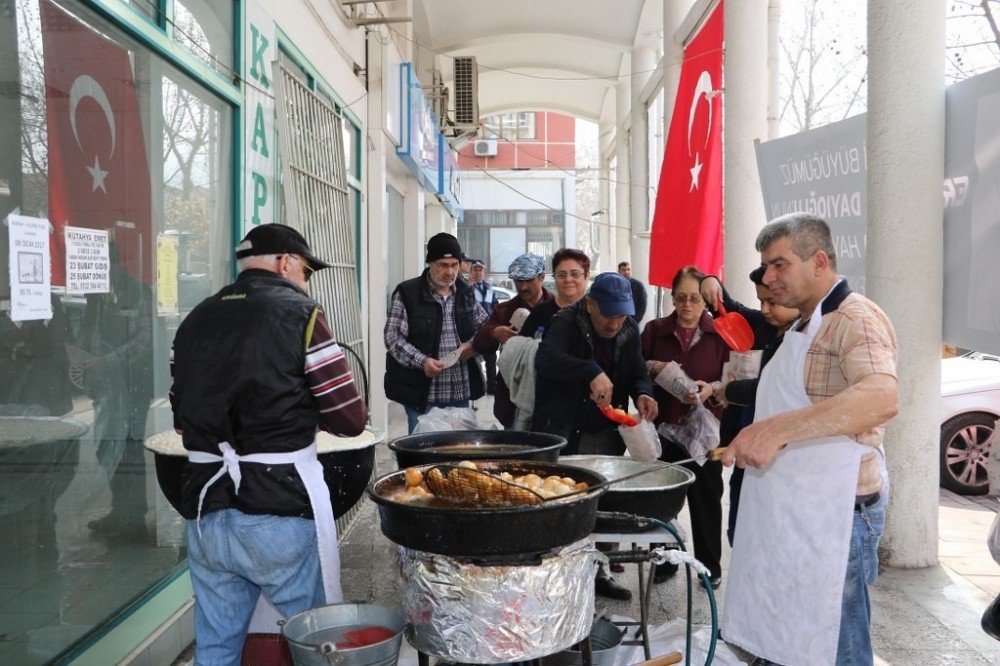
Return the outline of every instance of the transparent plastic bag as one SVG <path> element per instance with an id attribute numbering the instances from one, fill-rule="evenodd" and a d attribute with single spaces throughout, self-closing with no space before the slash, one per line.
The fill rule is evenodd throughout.
<path id="1" fill-rule="evenodd" d="M 683 371 L 678 363 L 671 361 L 666 363 L 666 367 L 654 378 L 655 383 L 679 400 L 692 393 L 697 392 L 697 384 Z"/>
<path id="2" fill-rule="evenodd" d="M 623 425 L 617 427 L 631 457 L 642 462 L 652 462 L 658 460 L 662 452 L 662 447 L 655 428 L 650 421 L 640 420 L 636 426 L 630 427 Z"/>
<path id="3" fill-rule="evenodd" d="M 717 448 L 720 441 L 719 432 L 720 422 L 703 404 L 697 403 L 684 418 L 683 422 L 678 426 L 662 423 L 657 432 L 665 438 L 679 443 L 687 450 L 690 456 L 694 457 L 703 456 L 713 449 Z M 700 465 L 705 464 L 705 459 L 696 462 Z"/>
<path id="4" fill-rule="evenodd" d="M 466 430 L 478 430 L 483 429 L 477 421 L 476 412 L 470 408 L 460 408 L 454 407 L 444 408 L 434 407 L 425 414 L 419 416 L 413 434 L 445 431 Z"/>

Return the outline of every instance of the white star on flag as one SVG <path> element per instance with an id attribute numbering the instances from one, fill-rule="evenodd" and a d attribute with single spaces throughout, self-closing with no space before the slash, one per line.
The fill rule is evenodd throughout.
<path id="1" fill-rule="evenodd" d="M 690 192 L 698 188 L 699 175 L 703 165 L 699 159 L 699 154 L 696 152 L 694 166 L 689 170 L 692 178 L 692 181 L 688 192 Z"/>
<path id="2" fill-rule="evenodd" d="M 97 156 L 95 154 L 94 167 L 86 167 L 93 180 L 92 187 L 92 191 L 96 191 L 99 187 L 106 195 L 107 193 L 105 179 L 108 174 L 108 172 L 101 169 Z"/>

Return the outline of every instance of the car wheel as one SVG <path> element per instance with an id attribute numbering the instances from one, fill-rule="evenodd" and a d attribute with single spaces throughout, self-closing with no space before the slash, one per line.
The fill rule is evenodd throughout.
<path id="1" fill-rule="evenodd" d="M 958 415 L 945 422 L 941 428 L 940 451 L 940 485 L 962 495 L 976 495 L 985 494 L 988 490 L 987 464 L 996 417 L 990 414 L 977 412 Z"/>

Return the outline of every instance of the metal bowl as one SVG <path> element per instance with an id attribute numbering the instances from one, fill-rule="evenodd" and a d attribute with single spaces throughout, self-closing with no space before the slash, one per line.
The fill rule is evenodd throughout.
<path id="1" fill-rule="evenodd" d="M 417 434 L 396 439 L 389 443 L 389 448 L 395 453 L 398 469 L 419 465 L 452 462 L 464 460 L 507 459 L 530 460 L 557 462 L 560 450 L 568 444 L 565 438 L 550 434 L 503 430 L 460 430 Z"/>
<path id="2" fill-rule="evenodd" d="M 619 456 L 575 455 L 561 458 L 566 463 L 594 471 L 606 477 L 612 484 L 598 502 L 598 511 L 624 512 L 668 522 L 674 519 L 683 507 L 688 486 L 694 482 L 695 474 L 687 468 L 658 461 L 647 463 Z M 613 481 L 644 470 L 653 470 L 646 474 L 615 484 Z"/>

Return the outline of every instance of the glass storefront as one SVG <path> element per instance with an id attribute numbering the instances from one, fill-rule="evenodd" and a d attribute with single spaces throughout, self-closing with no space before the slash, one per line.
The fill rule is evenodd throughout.
<path id="1" fill-rule="evenodd" d="M 186 311 L 232 279 L 232 107 L 78 1 L 0 0 L 0 218 L 9 223 L 0 225 L 0 535 L 0 663 L 35 664 L 57 657 L 184 566 L 183 523 L 158 490 L 152 457 L 142 448 L 145 437 L 171 430 L 168 357 L 173 336 Z M 210 43 L 213 67 L 232 66 L 232 4 L 186 0 L 176 5 L 203 28 L 190 51 Z M 21 227 L 42 220 L 48 228 L 48 240 L 22 252 Z M 36 277 L 41 266 L 49 266 L 49 281 Z M 25 314 L 24 301 L 31 292 L 33 311 Z"/>

